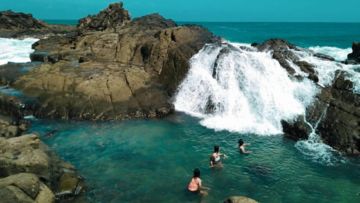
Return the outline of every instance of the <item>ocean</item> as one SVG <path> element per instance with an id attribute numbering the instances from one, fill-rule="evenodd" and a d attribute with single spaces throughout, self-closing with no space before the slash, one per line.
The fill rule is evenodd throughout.
<path id="1" fill-rule="evenodd" d="M 188 193 L 186 188 L 194 168 L 200 168 L 204 185 L 212 188 L 204 202 L 219 202 L 232 195 L 244 195 L 262 202 L 325 202 L 360 202 L 360 162 L 358 158 L 345 157 L 330 147 L 318 141 L 319 135 L 313 132 L 310 139 L 297 142 L 284 138 L 282 134 L 281 119 L 291 120 L 298 115 L 303 115 L 307 106 L 311 104 L 318 90 L 317 85 L 326 86 L 331 85 L 336 70 L 341 69 L 347 72 L 347 77 L 354 82 L 354 93 L 360 93 L 360 66 L 345 65 L 338 62 L 344 60 L 351 51 L 352 41 L 360 41 L 360 24 L 350 23 L 195 23 L 182 22 L 178 24 L 197 24 L 205 27 L 228 42 L 222 46 L 237 47 L 219 61 L 216 80 L 211 75 L 210 70 L 222 47 L 213 45 L 206 46 L 190 60 L 191 67 L 187 76 L 180 86 L 174 98 L 174 103 L 177 113 L 165 119 L 102 122 L 45 120 L 32 119 L 32 126 L 29 132 L 37 132 L 43 141 L 47 144 L 64 159 L 72 163 L 84 177 L 89 187 L 86 193 L 86 199 L 90 202 L 199 202 L 199 197 Z M 313 52 L 302 51 L 297 54 L 304 60 L 315 64 L 320 79 L 318 85 L 308 80 L 293 81 L 269 53 L 262 53 L 252 50 L 249 44 L 253 42 L 261 42 L 270 38 L 283 38 L 301 47 L 307 48 Z M 31 45 L 36 39 L 15 40 L 11 39 L 0 39 L 0 47 L 12 50 L 8 52 L 0 52 L 0 63 L 29 61 L 28 55 L 31 51 Z M 223 161 L 224 167 L 221 171 L 209 169 L 209 156 L 214 145 L 221 145 L 221 150 L 230 157 Z M 237 142 L 240 138 L 252 144 L 247 148 L 253 152 L 249 155 L 241 155 L 237 149 Z M 326 62 L 313 57 L 312 52 L 328 54 L 336 59 L 336 62 Z M 210 96 L 217 106 L 211 115 L 205 112 L 206 101 Z M 61 21 L 47 21 L 62 24 L 76 24 L 76 21 Z M 4 93 L 17 95 L 21 93 L 7 89 Z M 56 132 L 50 137 L 45 136 L 49 132 Z M 296 70 L 299 75 L 304 74 L 300 70 Z"/>
<path id="2" fill-rule="evenodd" d="M 234 42 L 240 42 L 247 43 L 260 42 L 273 38 L 278 38 L 285 39 L 294 44 L 301 47 L 326 46 L 342 48 L 350 48 L 353 41 L 360 41 L 360 23 L 303 23 L 257 22 L 256 23 L 252 22 L 176 22 L 180 25 L 189 24 L 202 25 L 215 34 L 222 37 L 227 40 Z M 47 23 L 58 24 L 75 25 L 79 22 L 76 20 L 43 20 Z"/>

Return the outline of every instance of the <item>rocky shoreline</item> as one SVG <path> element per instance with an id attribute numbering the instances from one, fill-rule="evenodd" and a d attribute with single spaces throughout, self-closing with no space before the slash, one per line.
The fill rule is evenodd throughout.
<path id="1" fill-rule="evenodd" d="M 172 99 L 177 87 L 185 76 L 189 68 L 188 60 L 207 43 L 221 43 L 221 39 L 215 36 L 206 29 L 196 26 L 178 26 L 174 21 L 166 19 L 157 14 L 132 19 L 121 3 L 112 4 L 98 14 L 81 19 L 77 27 L 59 36 L 55 31 L 51 36 L 47 35 L 33 45 L 35 52 L 30 56 L 36 67 L 26 73 L 17 70 L 18 65 L 9 63 L 0 67 L 2 75 L 2 83 L 20 90 L 28 96 L 37 99 L 36 103 L 26 105 L 36 117 L 84 120 L 116 120 L 140 118 L 161 118 L 174 112 Z M 359 95 L 352 92 L 353 84 L 343 75 L 346 73 L 338 72 L 338 78 L 330 88 L 318 87 L 321 89 L 316 102 L 307 109 L 306 120 L 313 124 L 318 120 L 325 107 L 330 109 L 321 123 L 317 131 L 326 143 L 338 150 L 350 155 L 358 155 L 360 150 L 359 131 Z M 286 69 L 290 76 L 301 80 L 289 63 L 289 61 L 298 66 L 315 84 L 319 80 L 314 65 L 302 60 L 294 54 L 299 48 L 283 40 L 273 39 L 260 44 L 252 44 L 260 51 L 271 51 L 274 58 Z M 306 139 L 310 129 L 303 118 L 299 118 L 292 123 L 283 121 L 283 126 L 286 136 L 296 139 Z M 14 30 L 24 29 L 34 23 L 37 31 L 48 30 L 48 25 L 32 18 L 31 15 L 17 15 L 5 12 L 9 16 L 14 16 L 21 25 L 14 28 L 12 23 L 4 23 L 9 30 Z M 345 63 L 356 63 L 359 55 L 358 43 L 353 43 L 353 51 Z M 324 60 L 335 61 L 332 57 L 320 54 L 313 55 Z"/>
<path id="2" fill-rule="evenodd" d="M 83 179 L 78 175 L 74 166 L 62 160 L 49 149 L 45 144 L 41 142 L 37 134 L 26 134 L 26 123 L 11 116 L 5 114 L 1 111 L 0 120 L 0 192 L 2 197 L 1 201 L 5 203 L 20 202 L 29 202 L 43 203 L 60 202 L 66 200 L 72 199 L 81 194 L 85 187 Z"/>
<path id="3" fill-rule="evenodd" d="M 104 120 L 140 118 L 161 118 L 173 112 L 174 108 L 171 102 L 171 98 L 177 87 L 185 76 L 189 67 L 188 61 L 195 54 L 207 43 L 219 42 L 218 38 L 205 29 L 197 26 L 178 26 L 174 21 L 166 19 L 157 14 L 150 15 L 130 20 L 128 13 L 120 4 L 113 4 L 98 14 L 80 20 L 75 33 L 71 32 L 65 35 L 56 35 L 42 39 L 33 45 L 35 51 L 31 56 L 32 61 L 39 61 L 44 63 L 26 74 L 16 79 L 13 86 L 28 95 L 39 99 L 40 106 L 33 114 L 40 118 L 53 118 L 87 120 Z"/>
<path id="4" fill-rule="evenodd" d="M 78 195 L 85 186 L 73 166 L 61 160 L 55 155 L 40 141 L 38 135 L 26 134 L 26 124 L 22 120 L 25 115 L 32 114 L 39 118 L 73 119 L 80 120 L 115 120 L 141 118 L 161 118 L 175 112 L 171 101 L 176 89 L 187 73 L 190 58 L 208 43 L 221 43 L 221 39 L 202 27 L 187 25 L 179 26 L 174 21 L 166 19 L 157 14 L 131 19 L 128 12 L 124 9 L 122 4 L 113 4 L 98 14 L 81 19 L 77 27 L 50 25 L 35 19 L 30 15 L 8 11 L 0 12 L 0 37 L 23 38 L 28 36 L 41 38 L 33 46 L 35 52 L 30 56 L 32 61 L 30 65 L 36 67 L 27 72 L 19 71 L 22 65 L 10 63 L 0 67 L 1 79 L 0 84 L 20 90 L 27 96 L 37 100 L 23 102 L 15 97 L 0 95 L 0 179 L 0 194 L 9 202 L 49 202 Z M 320 119 L 319 126 L 316 130 L 325 143 L 348 155 L 360 156 L 360 96 L 352 91 L 354 84 L 345 77 L 345 72 L 338 70 L 336 79 L 330 87 L 321 87 L 314 103 L 306 109 L 306 118 L 300 117 L 292 122 L 282 121 L 285 136 L 296 140 L 307 139 L 311 130 L 305 120 L 313 124 Z M 291 66 L 289 60 L 307 74 L 307 78 L 315 82 L 319 81 L 314 65 L 302 60 L 294 54 L 299 48 L 283 40 L 273 39 L 260 44 L 252 44 L 259 51 L 271 51 L 274 57 L 294 79 L 302 80 Z M 353 43 L 353 51 L 344 63 L 360 63 L 359 43 Z M 318 54 L 314 56 L 327 60 L 334 61 L 331 57 Z"/>

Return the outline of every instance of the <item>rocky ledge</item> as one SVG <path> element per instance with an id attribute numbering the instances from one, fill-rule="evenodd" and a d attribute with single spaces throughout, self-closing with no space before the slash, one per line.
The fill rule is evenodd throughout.
<path id="1" fill-rule="evenodd" d="M 37 135 L 33 134 L 29 134 L 21 135 L 25 128 L 24 124 L 19 125 L 10 117 L 1 115 L 0 120 L 0 188 L 1 202 L 7 203 L 20 202 L 24 202 L 29 203 L 33 202 L 40 203 L 50 203 L 58 200 L 71 199 L 80 194 L 84 187 L 82 178 L 78 176 L 74 167 L 68 163 L 64 162 L 48 149 L 46 145 L 42 143 Z"/>
<path id="2" fill-rule="evenodd" d="M 158 14 L 154 14 L 131 20 L 127 11 L 123 9 L 122 4 L 113 4 L 96 15 L 87 17 L 81 20 L 78 26 L 76 34 L 72 33 L 64 36 L 55 36 L 43 39 L 34 44 L 35 53 L 30 56 L 33 61 L 41 61 L 45 63 L 21 77 L 15 83 L 15 87 L 21 90 L 26 94 L 39 99 L 40 107 L 35 113 L 36 117 L 71 119 L 87 119 L 100 120 L 138 118 L 150 118 L 166 116 L 174 110 L 170 100 L 178 85 L 186 75 L 189 67 L 188 60 L 206 44 L 218 41 L 216 37 L 204 28 L 196 26 L 178 26 L 175 22 L 164 18 Z"/>
<path id="3" fill-rule="evenodd" d="M 59 25 L 50 25 L 43 22 L 39 20 L 34 18 L 31 14 L 19 13 L 9 10 L 0 12 L 0 37 L 7 38 L 20 38 L 28 36 L 35 37 L 37 38 L 53 34 L 62 34 L 67 33 L 75 29 L 73 26 Z"/>
<path id="4" fill-rule="evenodd" d="M 319 126 L 315 129 L 317 134 L 321 136 L 323 142 L 331 146 L 337 150 L 348 155 L 360 155 L 360 95 L 353 91 L 354 83 L 347 79 L 347 71 L 337 71 L 336 78 L 333 82 L 332 86 L 328 87 L 318 86 L 319 90 L 319 94 L 315 97 L 315 102 L 306 108 L 306 117 L 301 116 L 292 122 L 282 121 L 283 129 L 286 136 L 296 140 L 307 139 L 312 130 L 308 123 L 315 127 L 316 122 Z M 253 44 L 259 51 L 271 51 L 274 59 L 278 60 L 281 66 L 285 68 L 289 74 L 295 79 L 302 80 L 302 76 L 296 75 L 295 71 L 289 63 L 290 62 L 297 65 L 305 74 L 306 72 L 308 78 L 316 83 L 318 82 L 318 73 L 314 70 L 314 65 L 302 60 L 294 53 L 301 49 L 286 41 L 279 39 L 272 39 L 260 44 Z M 334 61 L 332 58 L 324 55 L 313 54 L 320 59 Z"/>

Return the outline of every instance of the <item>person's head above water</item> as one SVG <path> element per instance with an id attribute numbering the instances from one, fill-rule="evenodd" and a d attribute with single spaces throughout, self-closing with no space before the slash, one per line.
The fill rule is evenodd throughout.
<path id="1" fill-rule="evenodd" d="M 238 143 L 240 147 L 241 146 L 244 144 L 244 143 L 242 139 L 239 139 Z"/>
<path id="2" fill-rule="evenodd" d="M 197 167 L 196 169 L 194 169 L 193 173 L 193 177 L 196 178 L 200 178 L 200 171 Z"/>
<path id="3" fill-rule="evenodd" d="M 217 145 L 215 145 L 214 148 L 214 152 L 217 153 L 219 152 L 220 147 Z"/>

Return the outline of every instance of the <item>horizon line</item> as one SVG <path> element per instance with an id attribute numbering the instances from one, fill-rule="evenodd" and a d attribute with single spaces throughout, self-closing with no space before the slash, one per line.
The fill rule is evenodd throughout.
<path id="1" fill-rule="evenodd" d="M 360 20 L 359 22 L 347 21 L 195 21 L 173 20 L 174 22 L 185 23 L 333 23 L 352 24 L 360 24 Z M 41 19 L 39 20 L 46 21 L 78 21 L 81 19 Z M 171 18 L 170 20 L 172 20 Z"/>

